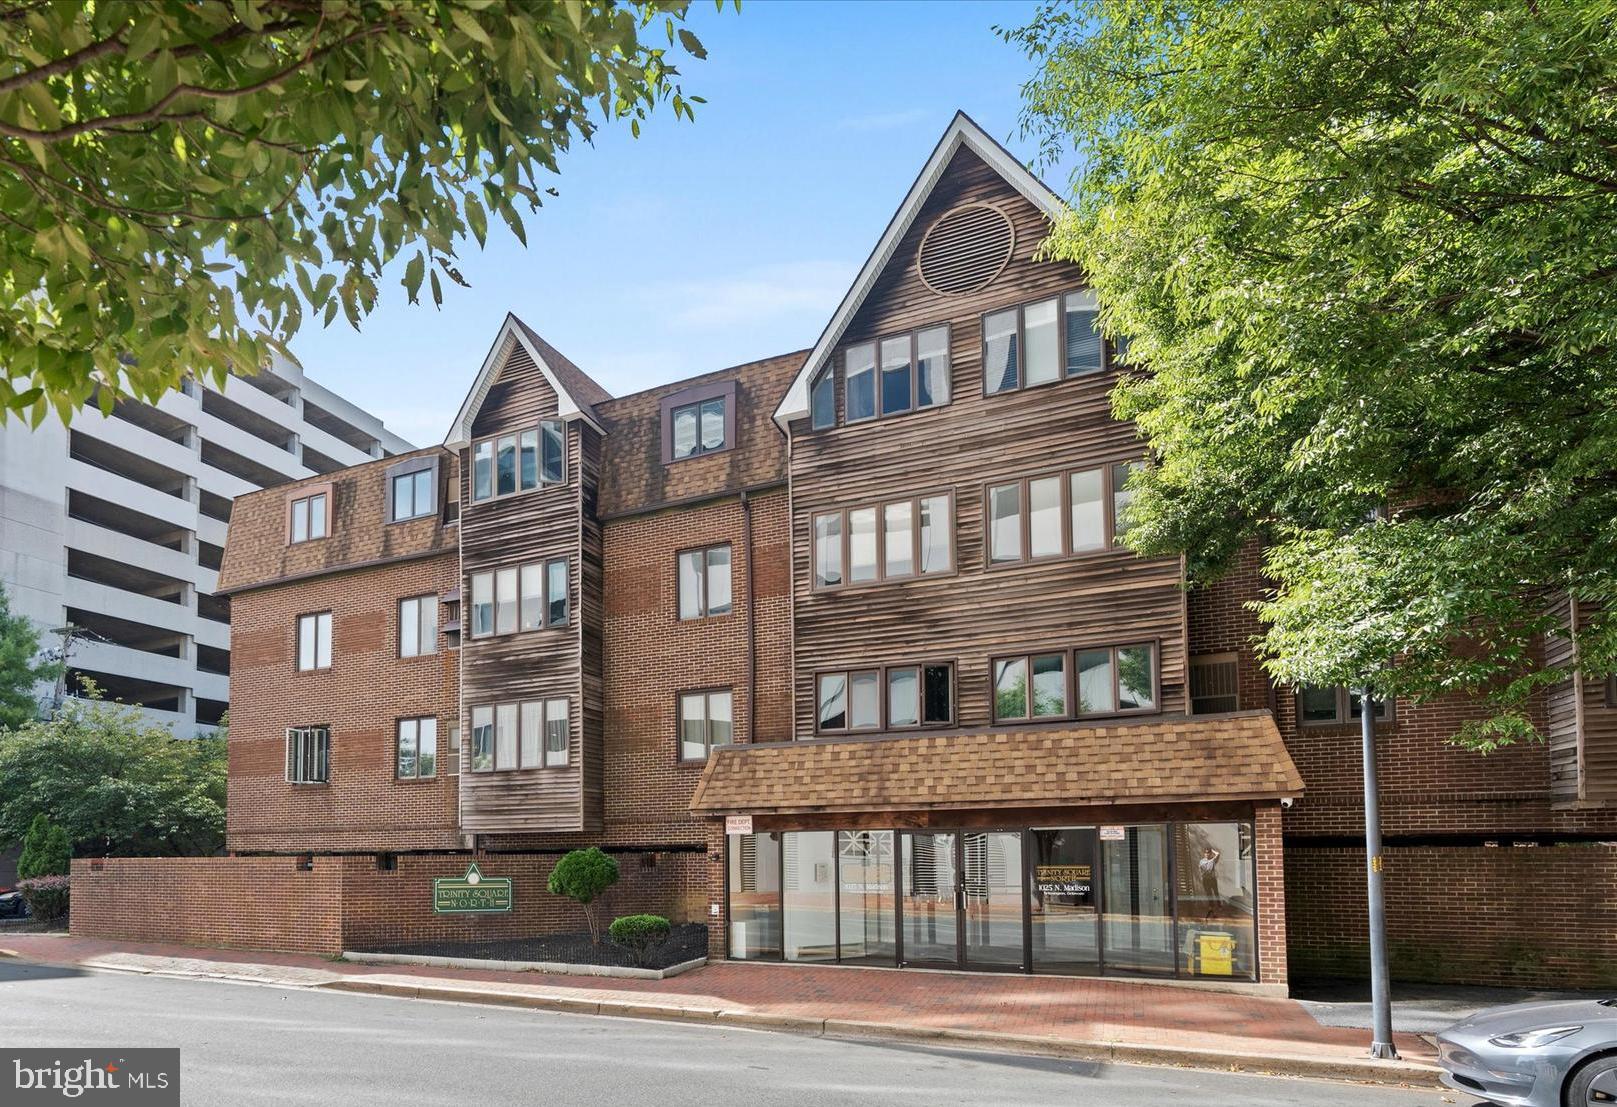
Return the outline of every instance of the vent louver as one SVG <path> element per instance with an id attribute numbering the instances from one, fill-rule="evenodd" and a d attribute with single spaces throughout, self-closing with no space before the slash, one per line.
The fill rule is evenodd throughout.
<path id="1" fill-rule="evenodd" d="M 1008 217 L 995 206 L 978 203 L 958 207 L 942 215 L 928 231 L 919 248 L 917 262 L 919 275 L 926 286 L 938 294 L 955 295 L 976 292 L 986 287 L 999 275 L 1011 257 L 1015 242 L 1014 229 Z"/>

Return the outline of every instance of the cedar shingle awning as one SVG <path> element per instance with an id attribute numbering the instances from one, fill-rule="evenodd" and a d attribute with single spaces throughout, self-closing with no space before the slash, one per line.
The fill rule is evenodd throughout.
<path id="1" fill-rule="evenodd" d="M 830 739 L 722 748 L 713 751 L 690 805 L 696 814 L 901 811 L 1187 801 L 1270 799 L 1300 795 L 1304 784 L 1267 711 L 1214 716 L 1159 718 L 1144 722 L 937 735 Z"/>

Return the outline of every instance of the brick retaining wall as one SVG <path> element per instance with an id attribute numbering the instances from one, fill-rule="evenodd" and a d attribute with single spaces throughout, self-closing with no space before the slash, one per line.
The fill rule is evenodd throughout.
<path id="1" fill-rule="evenodd" d="M 1583 987 L 1617 984 L 1617 844 L 1592 843 L 1534 847 L 1394 847 L 1386 850 L 1386 881 L 1390 964 L 1394 980 L 1546 987 Z M 1290 964 L 1293 980 L 1367 977 L 1368 945 L 1363 849 L 1311 848 L 1289 841 L 1285 849 Z"/>
<path id="2" fill-rule="evenodd" d="M 585 929 L 582 908 L 545 890 L 545 882 L 560 854 L 475 855 L 483 875 L 513 877 L 513 911 L 503 915 L 433 915 L 431 890 L 433 877 L 461 875 L 473 854 L 398 855 L 391 870 L 380 869 L 375 855 L 315 856 L 311 870 L 298 870 L 296 857 L 120 858 L 74 861 L 71 930 L 75 936 L 233 948 L 333 954 L 349 949 L 442 939 L 472 941 Z M 621 881 L 606 895 L 598 917 L 604 924 L 619 915 L 647 912 L 665 915 L 675 922 L 702 921 L 706 915 L 708 862 L 702 853 L 618 853 Z"/>

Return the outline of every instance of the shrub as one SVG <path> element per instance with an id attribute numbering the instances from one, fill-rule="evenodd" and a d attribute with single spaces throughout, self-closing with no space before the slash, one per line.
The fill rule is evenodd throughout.
<path id="1" fill-rule="evenodd" d="M 45 813 L 39 813 L 34 817 L 25 836 L 23 849 L 18 862 L 18 876 L 23 879 L 53 875 L 65 875 L 70 872 L 71 848 L 65 828 L 55 825 Z"/>
<path id="2" fill-rule="evenodd" d="M 592 943 L 599 945 L 599 928 L 593 901 L 619 879 L 619 869 L 616 861 L 597 847 L 574 850 L 563 856 L 552 871 L 547 882 L 547 888 L 553 894 L 564 896 L 578 902 L 583 908 Z"/>
<path id="3" fill-rule="evenodd" d="M 609 935 L 614 942 L 627 949 L 636 965 L 645 965 L 651 952 L 668 938 L 671 932 L 671 924 L 667 918 L 649 914 L 638 914 L 616 918 L 609 927 Z"/>
<path id="4" fill-rule="evenodd" d="M 65 918 L 69 914 L 70 877 L 63 875 L 45 875 L 19 881 L 18 888 L 35 919 L 42 922 L 55 922 Z"/>

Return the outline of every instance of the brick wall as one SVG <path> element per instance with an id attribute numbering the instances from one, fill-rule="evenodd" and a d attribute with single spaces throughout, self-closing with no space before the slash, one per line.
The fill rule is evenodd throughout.
<path id="1" fill-rule="evenodd" d="M 227 841 L 231 851 L 452 849 L 458 846 L 456 782 L 449 747 L 457 715 L 457 650 L 449 649 L 441 632 L 437 654 L 399 658 L 397 601 L 411 596 L 442 593 L 458 586 L 457 558 L 450 553 L 252 590 L 234 597 L 232 613 L 232 660 Z M 329 784 L 290 784 L 285 779 L 285 728 L 306 725 L 328 725 L 331 733 Z M 397 719 L 431 716 L 438 720 L 438 771 L 434 778 L 400 780 L 395 775 Z M 333 613 L 330 669 L 296 671 L 296 622 L 298 615 L 329 610 Z M 440 605 L 440 624 L 448 609 Z"/>
<path id="2" fill-rule="evenodd" d="M 1394 979 L 1537 987 L 1610 986 L 1617 983 L 1617 843 L 1590 843 L 1528 848 L 1440 847 L 1396 847 L 1385 850 L 1389 956 Z M 1287 916 L 1293 977 L 1298 980 L 1337 977 L 1364 978 L 1369 974 L 1364 852 L 1354 848 L 1307 848 L 1291 843 L 1286 848 Z"/>
<path id="3" fill-rule="evenodd" d="M 98 862 L 74 861 L 71 931 L 75 936 L 323 954 L 434 940 L 476 941 L 587 929 L 580 906 L 546 891 L 546 881 L 560 854 L 497 855 L 460 853 L 400 855 L 393 870 L 381 870 L 373 855 L 316 856 L 310 871 L 300 871 L 292 856 L 205 858 L 113 858 Z M 618 853 L 621 879 L 602 899 L 598 916 L 603 926 L 622 914 L 659 913 L 678 923 L 705 919 L 710 865 L 704 853 Z M 513 877 L 513 910 L 505 915 L 435 915 L 432 911 L 432 878 L 460 875 L 474 857 L 484 875 Z"/>
<path id="4" fill-rule="evenodd" d="M 75 936 L 327 954 L 341 951 L 341 870 L 334 865 L 300 873 L 293 856 L 237 858 L 112 858 L 97 862 L 74 860 L 70 929 Z"/>

